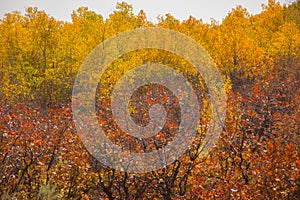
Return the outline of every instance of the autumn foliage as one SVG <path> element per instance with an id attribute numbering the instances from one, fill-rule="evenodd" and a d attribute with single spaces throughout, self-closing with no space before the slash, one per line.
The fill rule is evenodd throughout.
<path id="1" fill-rule="evenodd" d="M 193 17 L 183 21 L 176 20 L 170 13 L 160 18 L 156 24 L 148 21 L 144 11 L 134 14 L 131 6 L 126 3 L 118 3 L 114 12 L 106 19 L 85 7 L 79 8 L 72 13 L 72 22 L 65 22 L 57 20 L 36 8 L 27 8 L 24 16 L 18 12 L 8 13 L 0 22 L 0 162 L 0 197 L 9 196 L 19 199 L 45 199 L 45 187 L 53 193 L 53 199 L 242 199 L 296 199 L 300 197 L 300 130 L 299 126 L 300 112 L 299 104 L 300 100 L 300 1 L 283 6 L 273 0 L 269 0 L 260 14 L 251 15 L 241 5 L 234 8 L 220 23 L 213 20 L 209 24 Z M 122 76 L 121 69 L 127 70 L 134 66 L 153 61 L 163 64 L 181 66 L 182 73 L 196 86 L 198 98 L 203 100 L 199 130 L 195 140 L 186 153 L 172 164 L 160 170 L 142 174 L 132 174 L 111 169 L 99 162 L 86 150 L 77 133 L 73 120 L 71 104 L 72 87 L 79 67 L 90 51 L 104 40 L 126 30 L 147 27 L 162 27 L 178 31 L 191 37 L 204 47 L 211 56 L 224 78 L 228 97 L 226 121 L 221 136 L 216 145 L 206 157 L 200 157 L 200 148 L 209 119 L 209 113 L 204 109 L 209 102 L 205 83 L 193 81 L 200 77 L 191 70 L 186 70 L 188 65 L 183 59 L 166 52 L 155 50 L 149 50 L 133 52 L 116 60 L 106 72 L 107 82 L 100 83 L 108 88 L 104 96 L 109 95 L 112 85 Z M 149 106 L 167 100 L 166 107 L 177 102 L 168 92 L 166 88 L 160 88 L 155 85 L 148 85 L 136 92 L 131 103 L 132 115 L 136 123 L 145 124 L 148 119 Z M 167 131 L 157 137 L 158 143 L 154 141 L 145 146 L 131 136 L 123 140 L 115 139 L 116 129 L 109 123 L 113 116 L 102 116 L 101 112 L 109 106 L 109 101 L 99 98 L 97 106 L 100 121 L 107 117 L 103 122 L 109 130 L 113 130 L 111 140 L 121 145 L 138 144 L 138 151 L 151 151 L 156 148 L 160 148 L 172 138 L 172 133 L 178 128 L 179 106 L 169 115 L 172 119 L 167 122 Z M 156 101 L 150 98 L 145 90 L 153 92 L 157 91 L 166 94 Z M 138 100 L 140 96 L 144 98 L 140 106 Z M 148 106 L 148 110 L 138 111 Z"/>

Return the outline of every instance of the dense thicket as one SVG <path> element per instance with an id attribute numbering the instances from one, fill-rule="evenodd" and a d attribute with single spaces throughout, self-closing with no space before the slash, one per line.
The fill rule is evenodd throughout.
<path id="1" fill-rule="evenodd" d="M 135 16 L 131 6 L 125 3 L 118 3 L 114 12 L 106 19 L 85 7 L 79 8 L 72 13 L 72 22 L 59 21 L 36 8 L 27 8 L 24 16 L 18 12 L 8 13 L 0 22 L 0 143 L 0 196 L 14 196 L 18 199 L 46 198 L 45 194 L 65 199 L 95 199 L 99 198 L 118 199 L 209 199 L 229 199 L 233 198 L 250 199 L 297 199 L 300 195 L 300 144 L 299 111 L 300 43 L 300 0 L 286 6 L 282 6 L 273 0 L 269 0 L 268 5 L 263 5 L 263 10 L 260 14 L 252 16 L 241 5 L 235 8 L 219 23 L 213 20 L 208 24 L 192 17 L 183 21 L 179 21 L 169 14 L 160 18 L 157 24 L 148 21 L 145 13 L 141 11 Z M 159 171 L 137 175 L 119 172 L 101 165 L 87 151 L 76 134 L 70 106 L 73 83 L 80 65 L 91 50 L 102 41 L 123 31 L 143 27 L 162 27 L 175 30 L 188 35 L 204 47 L 211 56 L 225 79 L 228 96 L 227 118 L 221 137 L 209 156 L 204 158 L 199 157 L 199 146 L 196 142 L 193 148 L 173 164 Z M 119 62 L 121 67 L 163 57 L 166 62 L 182 62 L 156 52 L 139 52 L 144 56 L 150 56 L 142 61 L 140 57 L 129 56 L 126 62 Z"/>

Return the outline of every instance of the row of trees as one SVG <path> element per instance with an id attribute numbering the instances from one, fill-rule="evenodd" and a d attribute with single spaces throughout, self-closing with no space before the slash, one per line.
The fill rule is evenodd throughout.
<path id="1" fill-rule="evenodd" d="M 26 14 L 22 15 L 18 12 L 9 13 L 2 19 L 0 28 L 1 32 L 1 95 L 10 100 L 22 102 L 32 100 L 38 105 L 49 107 L 57 102 L 69 102 L 73 80 L 80 65 L 89 52 L 102 41 L 120 32 L 141 27 L 150 27 L 155 26 L 172 29 L 183 33 L 194 39 L 208 51 L 222 72 L 227 76 L 237 85 L 240 79 L 249 80 L 258 75 L 263 75 L 273 68 L 275 60 L 281 59 L 286 61 L 289 69 L 294 61 L 299 58 L 299 47 L 300 41 L 299 32 L 298 1 L 288 7 L 284 7 L 274 1 L 269 1 L 268 5 L 263 6 L 263 11 L 260 15 L 250 16 L 246 9 L 239 6 L 232 10 L 220 25 L 213 19 L 210 25 L 191 17 L 181 23 L 169 14 L 160 18 L 157 25 L 147 21 L 146 14 L 141 10 L 137 16 L 133 14 L 132 7 L 125 3 L 118 4 L 115 11 L 105 21 L 101 15 L 88 10 L 86 7 L 82 7 L 72 13 L 72 23 L 59 21 L 36 8 L 27 8 Z"/>
<path id="2" fill-rule="evenodd" d="M 282 6 L 273 0 L 269 0 L 260 14 L 252 16 L 243 8 L 239 6 L 232 10 L 220 24 L 212 19 L 210 25 L 192 17 L 181 22 L 169 14 L 160 18 L 156 25 L 148 21 L 145 13 L 141 11 L 135 16 L 131 6 L 125 3 L 118 3 L 114 12 L 106 20 L 100 15 L 82 7 L 72 13 L 72 23 L 59 21 L 36 8 L 27 8 L 25 15 L 16 12 L 7 14 L 0 22 L 0 55 L 1 59 L 0 76 L 0 193 L 3 197 L 14 196 L 18 199 L 46 198 L 81 199 L 95 199 L 99 198 L 118 199 L 228 199 L 232 198 L 251 199 L 294 199 L 300 195 L 300 148 L 299 110 L 300 28 L 300 0 L 286 6 Z M 207 157 L 200 157 L 199 149 L 209 121 L 206 110 L 202 111 L 201 125 L 193 144 L 186 154 L 164 169 L 143 174 L 132 174 L 115 170 L 104 166 L 91 156 L 78 137 L 72 117 L 70 102 L 73 83 L 80 65 L 91 50 L 102 41 L 123 31 L 144 27 L 161 27 L 175 30 L 190 36 L 207 50 L 217 65 L 224 78 L 228 97 L 226 122 L 221 136 L 216 146 Z M 172 65 L 188 66 L 187 62 L 165 52 L 150 50 L 130 53 L 115 61 L 107 72 L 109 84 L 115 81 L 122 75 L 112 72 L 116 69 L 126 69 L 152 60 Z M 206 102 L 207 94 L 200 83 L 198 96 Z M 100 99 L 98 114 L 110 104 Z M 182 73 L 194 74 L 182 67 Z"/>

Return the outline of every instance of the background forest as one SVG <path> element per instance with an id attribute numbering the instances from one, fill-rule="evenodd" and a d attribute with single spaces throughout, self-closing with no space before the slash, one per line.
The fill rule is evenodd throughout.
<path id="1" fill-rule="evenodd" d="M 5 199 L 179 199 L 300 199 L 300 129 L 299 125 L 300 113 L 300 81 L 300 1 L 283 6 L 273 0 L 269 0 L 268 4 L 263 6 L 263 11 L 259 14 L 251 16 L 241 5 L 235 8 L 219 23 L 213 20 L 208 24 L 192 17 L 183 21 L 176 20 L 171 14 L 160 17 L 157 24 L 148 21 L 146 15 L 142 10 L 135 16 L 131 5 L 123 2 L 117 4 L 114 12 L 106 19 L 85 7 L 81 7 L 72 13 L 72 22 L 59 21 L 37 8 L 27 8 L 24 16 L 18 12 L 8 13 L 0 22 L 0 171 L 0 196 Z M 206 49 L 224 77 L 228 96 L 226 122 L 217 144 L 205 158 L 199 156 L 198 143 L 172 164 L 160 170 L 142 174 L 132 174 L 105 167 L 88 153 L 77 134 L 72 117 L 71 104 L 72 88 L 78 69 L 91 50 L 106 39 L 123 31 L 148 27 L 161 27 L 178 31 L 191 37 Z M 159 57 L 163 57 L 168 62 L 182 62 L 160 52 L 144 53 L 142 58 L 129 56 L 126 62 L 118 62 L 123 67 Z"/>

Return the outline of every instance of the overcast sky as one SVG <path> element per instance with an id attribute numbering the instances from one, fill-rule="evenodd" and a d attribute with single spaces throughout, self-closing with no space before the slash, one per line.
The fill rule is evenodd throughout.
<path id="1" fill-rule="evenodd" d="M 171 13 L 176 19 L 185 20 L 191 15 L 198 19 L 202 18 L 206 22 L 210 22 L 210 19 L 213 18 L 220 22 L 227 14 L 230 10 L 238 5 L 241 5 L 246 8 L 252 14 L 260 13 L 262 4 L 267 4 L 268 0 L 124 0 L 129 4 L 133 5 L 134 13 L 138 13 L 142 9 L 146 12 L 148 19 L 153 22 L 157 22 L 157 16 L 166 14 L 167 13 Z M 116 2 L 120 2 L 123 0 L 48 0 L 0 0 L 0 18 L 2 19 L 5 13 L 11 12 L 17 10 L 23 13 L 28 6 L 37 7 L 41 10 L 45 10 L 49 15 L 53 16 L 57 19 L 67 21 L 71 21 L 71 12 L 81 6 L 86 6 L 90 9 L 100 14 L 106 18 L 115 8 Z M 290 0 L 278 0 L 282 4 L 292 1 Z"/>

